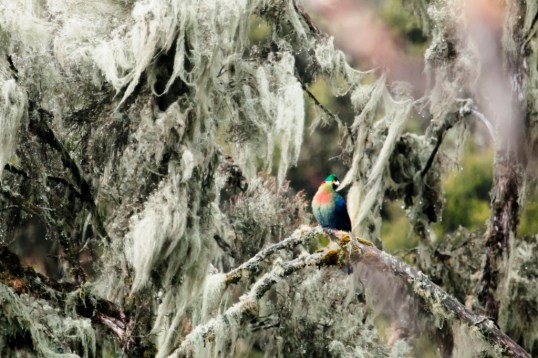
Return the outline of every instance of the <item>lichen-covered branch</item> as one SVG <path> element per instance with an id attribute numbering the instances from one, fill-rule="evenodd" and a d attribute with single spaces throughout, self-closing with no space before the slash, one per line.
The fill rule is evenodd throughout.
<path id="1" fill-rule="evenodd" d="M 222 326 L 240 326 L 258 315 L 260 299 L 280 280 L 300 271 L 307 266 L 340 266 L 350 262 L 372 267 L 388 275 L 394 274 L 409 286 L 409 294 L 420 298 L 432 318 L 437 321 L 459 322 L 471 328 L 475 327 L 491 346 L 493 351 L 499 351 L 504 354 L 516 357 L 531 357 L 528 353 L 504 333 L 488 318 L 472 312 L 445 291 L 436 285 L 423 273 L 391 255 L 344 233 L 331 233 L 332 238 L 338 242 L 339 249 L 333 248 L 287 261 L 274 264 L 272 269 L 258 278 L 240 300 L 225 311 L 207 322 L 196 327 L 184 338 L 178 349 L 170 357 L 192 357 L 202 354 L 201 347 L 211 346 L 218 341 L 221 345 L 223 339 L 229 342 L 233 337 L 218 337 L 223 334 Z M 238 282 L 241 278 L 241 272 L 248 272 L 249 276 L 258 272 L 258 265 L 270 254 L 282 249 L 290 249 L 295 245 L 317 235 L 326 235 L 318 227 L 307 230 L 296 230 L 293 235 L 279 243 L 270 246 L 263 250 L 263 254 L 254 257 L 222 277 L 226 285 Z"/>
<path id="2" fill-rule="evenodd" d="M 433 149 L 421 172 L 421 177 L 425 177 L 432 165 L 436 155 L 442 143 L 447 131 L 453 127 L 471 113 L 471 100 L 462 103 L 458 111 L 448 113 L 441 121 L 432 121 L 425 135 L 427 139 L 433 145 Z"/>
<path id="3" fill-rule="evenodd" d="M 391 255 L 374 247 L 364 245 L 354 240 L 353 245 L 361 248 L 362 252 L 360 256 L 356 257 L 357 260 L 365 260 L 375 265 L 381 264 L 386 266 L 390 271 L 404 279 L 411 287 L 414 294 L 420 296 L 424 301 L 431 313 L 441 319 L 456 320 L 460 321 L 471 327 L 476 327 L 487 340 L 500 348 L 503 354 L 516 357 L 530 357 L 530 354 L 499 329 L 494 322 L 485 316 L 479 315 L 469 310 L 457 300 L 435 284 L 423 273 Z"/>
<path id="4" fill-rule="evenodd" d="M 239 299 L 239 301 L 217 317 L 213 318 L 207 323 L 194 328 L 184 339 L 179 347 L 168 357 L 172 358 L 185 357 L 196 357 L 202 354 L 200 349 L 211 343 L 218 338 L 214 337 L 222 333 L 219 329 L 221 325 L 241 326 L 244 322 L 257 316 L 259 311 L 258 302 L 279 280 L 295 273 L 307 266 L 322 266 L 326 260 L 326 253 L 320 252 L 300 257 L 287 262 L 275 264 L 275 267 L 260 277 L 252 286 L 250 290 Z M 292 238 L 296 240 L 300 238 L 307 241 L 307 236 L 319 234 L 319 230 L 315 230 L 303 231 L 303 235 L 288 238 L 285 246 L 277 244 L 272 245 L 271 251 L 275 251 L 289 246 Z M 261 259 L 250 261 L 250 265 L 240 265 L 245 269 Z M 229 280 L 229 273 L 224 280 Z M 235 273 L 231 276 L 238 277 Z"/>
<path id="5" fill-rule="evenodd" d="M 273 254 L 281 250 L 291 250 L 295 247 L 302 244 L 304 245 L 308 243 L 311 239 L 317 235 L 323 235 L 323 230 L 318 227 L 314 229 L 304 227 L 294 231 L 291 236 L 275 244 L 269 246 L 261 250 L 254 256 L 244 263 L 240 265 L 226 274 L 225 281 L 227 285 L 236 283 L 243 278 L 258 274 L 260 270 L 260 264 Z"/>
<path id="6" fill-rule="evenodd" d="M 126 344 L 131 342 L 126 342 L 126 328 L 128 321 L 124 312 L 118 305 L 93 295 L 86 287 L 67 282 L 56 282 L 36 272 L 31 268 L 27 268 L 22 266 L 18 257 L 5 246 L 0 246 L 0 283 L 9 287 L 18 295 L 25 294 L 36 299 L 46 300 L 52 306 L 67 311 L 70 307 L 81 318 L 89 318 L 92 322 L 108 329 L 115 334 L 119 341 Z"/>

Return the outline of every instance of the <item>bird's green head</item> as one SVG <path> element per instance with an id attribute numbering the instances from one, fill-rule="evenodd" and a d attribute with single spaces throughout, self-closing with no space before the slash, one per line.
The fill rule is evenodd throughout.
<path id="1" fill-rule="evenodd" d="M 333 189 L 336 189 L 340 184 L 340 183 L 337 177 L 333 174 L 329 174 L 325 179 L 322 184 L 323 185 L 327 184 L 331 184 Z"/>

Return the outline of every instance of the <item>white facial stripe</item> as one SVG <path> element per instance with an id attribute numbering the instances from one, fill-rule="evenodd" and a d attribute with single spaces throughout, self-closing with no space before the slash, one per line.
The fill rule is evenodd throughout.
<path id="1" fill-rule="evenodd" d="M 339 184 L 341 183 L 337 180 L 333 182 L 335 183 L 334 184 L 337 186 L 341 185 Z"/>

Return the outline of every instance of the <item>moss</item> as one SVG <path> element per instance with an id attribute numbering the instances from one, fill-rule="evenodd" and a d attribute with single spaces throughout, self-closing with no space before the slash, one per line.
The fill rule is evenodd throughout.
<path id="1" fill-rule="evenodd" d="M 309 242 L 309 252 L 313 252 L 317 251 L 322 250 L 328 246 L 330 245 L 331 241 L 329 237 L 326 234 L 322 233 L 317 233 Z"/>
<path id="2" fill-rule="evenodd" d="M 349 234 L 345 234 L 345 233 L 340 232 L 337 234 L 338 238 L 338 243 L 340 246 L 344 246 L 350 242 L 351 240 L 351 238 Z"/>
<path id="3" fill-rule="evenodd" d="M 324 254 L 321 260 L 321 262 L 325 265 L 329 266 L 336 265 L 339 263 L 341 254 L 341 250 L 335 249 L 331 249 L 333 250 L 327 250 Z"/>
<path id="4" fill-rule="evenodd" d="M 365 245 L 374 247 L 375 246 L 374 243 L 373 243 L 369 240 L 359 237 L 357 237 L 356 240 L 361 243 Z"/>

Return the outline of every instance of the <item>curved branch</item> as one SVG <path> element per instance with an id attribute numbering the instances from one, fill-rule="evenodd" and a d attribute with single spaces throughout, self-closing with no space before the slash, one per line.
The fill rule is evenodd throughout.
<path id="1" fill-rule="evenodd" d="M 301 244 L 307 243 L 317 235 L 324 235 L 323 231 L 320 227 L 312 228 L 306 226 L 294 231 L 291 236 L 258 252 L 257 254 L 236 268 L 226 274 L 225 281 L 227 285 L 237 283 L 244 277 L 256 274 L 260 269 L 260 264 L 271 255 L 278 251 L 286 249 L 289 250 Z"/>
<path id="2" fill-rule="evenodd" d="M 350 242 L 352 246 L 357 249 L 352 252 L 360 252 L 360 255 L 352 255 L 352 259 L 359 260 L 366 258 L 375 260 L 377 265 L 382 265 L 411 285 L 415 294 L 422 298 L 431 310 L 441 308 L 444 312 L 446 317 L 451 317 L 469 326 L 475 327 L 479 330 L 486 340 L 500 348 L 506 354 L 510 356 L 530 358 L 532 356 L 498 328 L 494 322 L 486 317 L 475 313 L 468 309 L 456 299 L 431 281 L 425 274 L 393 256 L 374 247 L 365 245 L 351 238 Z"/>
<path id="3" fill-rule="evenodd" d="M 494 322 L 483 316 L 476 314 L 469 310 L 456 299 L 431 281 L 426 275 L 395 257 L 348 235 L 342 232 L 336 234 L 328 232 L 332 239 L 337 240 L 340 247 L 336 250 L 332 249 L 300 257 L 287 262 L 275 265 L 270 271 L 262 276 L 253 284 L 248 293 L 241 297 L 240 301 L 229 308 L 223 313 L 204 324 L 197 327 L 187 335 L 181 344 L 170 357 L 186 357 L 193 356 L 195 347 L 201 347 L 195 343 L 207 343 L 209 338 L 214 339 L 217 326 L 223 322 L 229 323 L 233 319 L 239 325 L 245 322 L 258 314 L 258 301 L 279 279 L 284 278 L 309 266 L 332 266 L 340 264 L 343 257 L 348 257 L 353 262 L 362 262 L 382 270 L 385 269 L 402 279 L 411 286 L 413 294 L 423 299 L 432 314 L 439 315 L 442 319 L 455 320 L 470 327 L 476 327 L 486 341 L 495 346 L 505 354 L 516 357 L 531 358 L 527 352 L 497 327 Z M 255 256 L 235 269 L 226 274 L 224 279 L 226 284 L 236 283 L 245 276 L 254 274 L 258 272 L 260 263 L 278 250 L 289 249 L 318 235 L 328 235 L 320 227 L 307 229 L 298 229 L 288 238 L 261 251 Z"/>
<path id="4" fill-rule="evenodd" d="M 289 276 L 298 271 L 308 266 L 321 266 L 325 264 L 328 253 L 318 252 L 277 265 L 269 272 L 256 281 L 248 293 L 242 296 L 238 302 L 229 308 L 223 313 L 207 322 L 206 324 L 198 326 L 185 337 L 181 344 L 168 358 L 190 357 L 194 357 L 196 352 L 196 347 L 201 347 L 196 343 L 202 340 L 204 344 L 214 339 L 217 330 L 217 326 L 223 322 L 230 325 L 230 321 L 235 320 L 238 325 L 243 323 L 258 315 L 259 310 L 258 301 L 268 291 L 282 278 Z M 306 233 L 316 233 L 322 231 L 314 229 Z M 293 236 L 283 241 L 292 242 Z M 279 243 L 272 246 L 282 247 Z M 279 250 L 275 248 L 272 252 Z M 254 258 L 246 262 L 251 262 Z M 295 235 L 299 230 L 294 232 Z"/>

